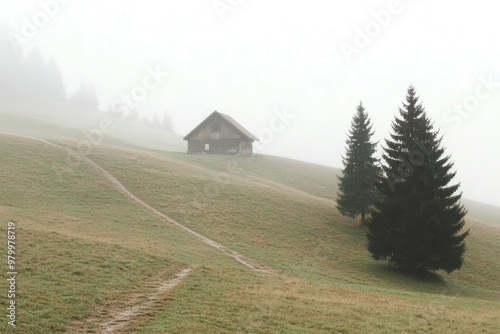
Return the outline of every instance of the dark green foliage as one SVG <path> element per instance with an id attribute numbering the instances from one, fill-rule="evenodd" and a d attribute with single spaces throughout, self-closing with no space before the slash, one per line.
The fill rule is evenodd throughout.
<path id="1" fill-rule="evenodd" d="M 378 184 L 382 197 L 377 203 L 368 226 L 368 249 L 376 260 L 387 259 L 397 267 L 412 271 L 432 271 L 443 269 L 449 273 L 461 267 L 465 250 L 465 238 L 469 232 L 461 232 L 464 225 L 465 208 L 459 203 L 462 194 L 456 194 L 460 184 L 448 185 L 457 172 L 451 172 L 453 165 L 449 156 L 445 156 L 438 133 L 433 127 L 417 97 L 414 88 L 410 87 L 407 94 L 406 101 L 400 109 L 400 118 L 396 117 L 392 125 L 392 133 L 386 143 L 383 156 L 383 167 L 384 175 Z"/>
<path id="2" fill-rule="evenodd" d="M 361 102 L 354 117 L 348 134 L 346 155 L 343 158 L 344 169 L 342 171 L 342 176 L 338 176 L 340 181 L 339 186 L 340 193 L 337 199 L 337 208 L 343 215 L 353 217 L 361 215 L 361 224 L 365 226 L 365 217 L 370 211 L 377 195 L 375 183 L 379 169 L 376 165 L 377 161 L 374 157 L 376 149 L 376 144 L 370 142 L 372 134 L 372 126 Z"/>

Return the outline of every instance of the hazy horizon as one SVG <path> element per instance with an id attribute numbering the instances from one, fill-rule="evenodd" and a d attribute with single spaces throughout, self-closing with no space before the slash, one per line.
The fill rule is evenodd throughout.
<path id="1" fill-rule="evenodd" d="M 37 47 L 46 59 L 53 58 L 61 70 L 67 94 L 71 95 L 84 84 L 94 85 L 98 94 L 102 112 L 143 88 L 147 95 L 139 101 L 134 101 L 142 118 L 159 119 L 165 115 L 171 117 L 175 132 L 183 136 L 215 110 L 230 115 L 261 140 L 262 153 L 341 168 L 341 157 L 345 150 L 345 139 L 357 105 L 362 101 L 373 122 L 375 133 L 373 140 L 382 143 L 389 135 L 390 127 L 410 85 L 414 86 L 427 113 L 444 137 L 443 143 L 458 172 L 454 182 L 459 182 L 465 198 L 500 206 L 500 200 L 495 195 L 500 186 L 500 179 L 496 175 L 497 158 L 495 144 L 500 143 L 500 132 L 494 129 L 500 117 L 500 70 L 495 6 L 485 1 L 466 2 L 396 1 L 364 1 L 353 3 L 325 1 L 254 1 L 214 0 L 187 2 L 173 0 L 163 3 L 152 1 L 116 1 L 50 0 L 17 2 L 11 0 L 0 3 L 0 20 L 6 34 L 2 39 L 21 41 L 20 54 Z"/>

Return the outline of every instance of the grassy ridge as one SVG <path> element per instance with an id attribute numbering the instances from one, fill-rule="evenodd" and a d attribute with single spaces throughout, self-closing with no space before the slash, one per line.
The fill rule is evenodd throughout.
<path id="1" fill-rule="evenodd" d="M 134 193 L 147 202 L 203 234 L 237 250 L 291 273 L 309 278 L 333 282 L 340 280 L 356 283 L 375 283 L 379 286 L 406 288 L 400 276 L 373 262 L 366 251 L 364 232 L 356 226 L 357 222 L 343 218 L 336 211 L 332 200 L 317 198 L 279 186 L 269 186 L 269 182 L 257 182 L 253 176 L 261 177 L 253 166 L 261 161 L 264 166 L 271 157 L 255 157 L 247 167 L 245 157 L 206 156 L 194 158 L 207 160 L 207 164 L 192 164 L 192 156 L 176 154 L 159 156 L 153 153 L 122 149 L 110 151 L 103 147 L 91 157 L 110 171 Z M 472 234 L 469 247 L 472 251 L 461 272 L 450 276 L 450 282 L 458 286 L 474 286 L 477 279 L 482 281 L 481 287 L 500 292 L 500 270 L 496 259 L 490 255 L 498 250 L 500 231 L 471 222 Z M 213 175 L 225 170 L 228 163 L 237 163 L 242 170 L 219 182 Z M 310 165 L 311 173 L 305 184 L 322 184 L 323 176 L 314 170 L 323 166 Z M 478 242 L 483 245 L 492 245 L 478 251 Z M 275 158 L 275 164 L 279 164 L 280 158 Z M 294 162 L 285 160 L 281 164 Z M 425 291 L 426 287 L 422 286 L 420 290 Z M 459 287 L 454 292 L 461 292 Z M 247 177 L 246 170 L 251 171 Z"/>
<path id="2" fill-rule="evenodd" d="M 123 118 L 118 114 L 106 113 L 77 107 L 64 103 L 48 100 L 42 97 L 37 100 L 30 100 L 16 101 L 0 96 L 0 131 L 47 139 L 68 138 L 86 141 L 95 140 L 110 144 L 121 145 L 151 149 L 158 149 L 185 152 L 185 143 L 180 135 L 152 126 L 147 122 L 141 122 Z M 105 119 L 110 120 L 110 130 L 103 134 L 102 138 L 98 138 L 95 134 L 89 140 L 89 131 L 102 130 L 100 124 Z"/>
<path id="3" fill-rule="evenodd" d="M 192 237 L 149 215 L 136 206 L 132 204 L 103 177 L 87 164 L 70 159 L 64 150 L 55 148 L 43 143 L 19 137 L 12 137 L 0 134 L 0 153 L 9 163 L 3 164 L 0 173 L 0 204 L 6 216 L 14 217 L 19 216 L 23 218 L 22 224 L 31 229 L 56 232 L 71 237 L 120 245 L 129 248 L 155 255 L 164 254 L 166 250 L 183 258 L 182 262 L 203 264 L 206 253 L 212 251 L 210 247 L 202 244 L 193 244 Z M 168 247 L 172 241 L 177 241 L 174 247 Z"/>
<path id="4" fill-rule="evenodd" d="M 475 201 L 464 199 L 463 201 L 468 210 L 468 216 L 472 220 L 476 220 L 482 223 L 500 228 L 500 207 L 495 206 L 482 203 Z"/>
<path id="5" fill-rule="evenodd" d="M 366 251 L 364 234 L 355 221 L 340 217 L 334 208 L 331 187 L 336 181 L 329 168 L 260 155 L 254 158 L 215 156 L 189 156 L 185 154 L 150 152 L 100 145 L 93 150 L 89 157 L 111 172 L 132 192 L 147 203 L 201 233 L 280 271 L 275 275 L 258 274 L 191 237 L 148 215 L 129 202 L 102 177 L 86 164 L 74 165 L 59 177 L 54 167 L 67 164 L 65 152 L 27 139 L 0 135 L 0 153 L 4 159 L 0 171 L 0 212 L 2 217 L 17 219 L 21 240 L 29 251 L 20 257 L 20 302 L 20 332 L 59 332 L 73 321 L 80 321 L 92 314 L 94 305 L 138 287 L 141 280 L 161 267 L 192 265 L 196 268 L 183 286 L 175 290 L 170 303 L 136 329 L 143 333 L 225 333 L 294 332 L 329 333 L 333 332 L 362 333 L 436 332 L 443 333 L 497 332 L 500 327 L 500 270 L 498 255 L 500 240 L 500 229 L 472 222 L 466 261 L 463 270 L 448 276 L 411 277 L 389 270 L 385 265 L 372 261 Z M 44 314 L 47 320 L 39 325 L 25 314 Z M 45 286 L 50 287 L 50 298 L 45 295 Z M 84 278 L 90 285 L 80 284 Z"/>
<path id="6" fill-rule="evenodd" d="M 74 321 L 80 321 L 92 315 L 95 305 L 129 292 L 140 290 L 140 282 L 161 268 L 205 264 L 209 255 L 218 265 L 239 266 L 218 252 L 143 212 L 129 202 L 102 177 L 86 164 L 73 164 L 69 171 L 59 175 L 56 167 L 62 165 L 68 167 L 67 155 L 62 151 L 42 143 L 23 138 L 0 135 L 0 154 L 3 159 L 0 171 L 0 234 L 6 236 L 6 228 L 8 220 L 15 220 L 17 227 L 17 233 L 18 307 L 18 320 L 17 333 L 60 333 Z M 8 301 L 5 294 L 1 301 L 2 310 L 6 308 Z M 0 254 L 6 254 L 6 244 L 1 242 Z M 0 328 L 6 329 L 6 322 L 0 322 Z"/>

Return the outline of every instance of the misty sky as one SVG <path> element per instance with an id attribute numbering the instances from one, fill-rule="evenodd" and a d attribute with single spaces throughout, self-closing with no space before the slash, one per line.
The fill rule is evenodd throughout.
<path id="1" fill-rule="evenodd" d="M 293 114 L 293 118 L 264 141 L 262 153 L 284 156 L 340 168 L 346 134 L 357 105 L 361 99 L 374 124 L 376 142 L 389 136 L 390 125 L 410 84 L 414 85 L 428 114 L 444 137 L 443 143 L 455 164 L 465 197 L 500 206 L 500 197 L 495 195 L 500 188 L 498 148 L 500 141 L 500 54 L 498 12 L 492 1 L 428 1 L 420 0 L 382 1 L 204 0 L 141 1 L 137 0 L 50 0 L 32 1 L 1 0 L 0 19 L 8 29 L 10 38 L 22 37 L 24 51 L 36 45 L 47 58 L 52 57 L 59 63 L 69 95 L 83 83 L 94 84 L 99 94 L 102 110 L 141 86 L 148 85 L 147 95 L 138 105 L 139 117 L 158 118 L 165 112 L 171 116 L 176 133 L 184 135 L 214 110 L 229 114 L 257 136 L 268 134 L 276 113 Z M 152 80 L 151 73 L 156 73 L 156 80 Z"/>

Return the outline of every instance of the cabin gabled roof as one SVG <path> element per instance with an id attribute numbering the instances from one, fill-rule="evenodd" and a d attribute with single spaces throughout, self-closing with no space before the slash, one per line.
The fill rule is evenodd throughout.
<path id="1" fill-rule="evenodd" d="M 250 139 L 256 140 L 260 140 L 257 137 L 252 134 L 241 125 L 228 115 L 220 113 L 220 112 L 215 111 L 211 114 L 203 121 L 188 134 L 182 139 L 187 140 L 189 140 L 189 137 L 193 135 L 195 133 L 202 127 L 211 119 L 214 117 L 219 116 L 227 122 L 236 128 L 236 130 L 242 134 L 244 136 Z"/>

